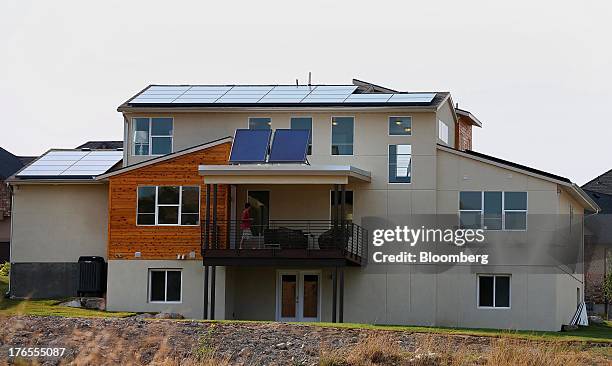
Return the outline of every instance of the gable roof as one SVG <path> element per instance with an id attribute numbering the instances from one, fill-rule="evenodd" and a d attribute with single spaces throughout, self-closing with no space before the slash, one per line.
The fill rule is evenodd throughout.
<path id="1" fill-rule="evenodd" d="M 220 139 L 215 140 L 178 151 L 173 153 L 148 160 L 122 168 L 110 171 L 95 178 L 97 180 L 104 180 L 110 177 L 114 176 L 138 169 L 172 159 L 198 151 L 210 148 L 225 143 L 231 143 L 233 137 L 225 137 Z"/>
<path id="2" fill-rule="evenodd" d="M 0 180 L 6 179 L 22 168 L 24 164 L 20 158 L 16 156 L 4 149 L 0 147 Z"/>
<path id="3" fill-rule="evenodd" d="M 597 192 L 605 194 L 612 194 L 612 169 L 596 177 L 582 186 L 583 189 L 588 190 L 593 192 Z"/>
<path id="4" fill-rule="evenodd" d="M 463 151 L 449 147 L 445 145 L 438 144 L 437 148 L 443 151 L 489 164 L 505 169 L 514 171 L 557 184 L 566 189 L 569 194 L 577 200 L 583 203 L 584 207 L 598 213 L 601 209 L 595 201 L 581 188 L 567 178 L 526 166 L 470 150 Z"/>

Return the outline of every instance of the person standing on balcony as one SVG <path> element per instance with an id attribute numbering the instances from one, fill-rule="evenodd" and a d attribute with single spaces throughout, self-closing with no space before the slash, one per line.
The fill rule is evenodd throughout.
<path id="1" fill-rule="evenodd" d="M 240 249 L 244 248 L 243 247 L 243 243 L 247 238 L 247 240 L 252 237 L 252 233 L 251 228 L 252 219 L 250 215 L 250 208 L 251 206 L 249 202 L 246 202 L 243 212 L 242 210 L 240 227 L 242 231 L 242 234 L 240 244 Z"/>

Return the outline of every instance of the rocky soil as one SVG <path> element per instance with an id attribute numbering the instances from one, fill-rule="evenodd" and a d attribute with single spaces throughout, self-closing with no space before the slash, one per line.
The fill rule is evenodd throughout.
<path id="1" fill-rule="evenodd" d="M 0 360 L 7 360 L 7 347 L 67 347 L 63 358 L 37 359 L 40 363 L 49 365 L 70 363 L 79 364 L 188 364 L 204 357 L 229 360 L 229 364 L 256 365 L 317 365 L 322 352 L 351 347 L 375 333 L 386 333 L 392 342 L 396 342 L 405 350 L 415 352 L 423 342 L 440 342 L 440 347 L 461 349 L 480 354 L 487 351 L 494 339 L 488 337 L 431 335 L 399 331 L 392 332 L 321 327 L 275 323 L 206 323 L 193 321 L 145 319 L 134 317 L 122 319 L 95 319 L 21 316 L 0 319 Z"/>

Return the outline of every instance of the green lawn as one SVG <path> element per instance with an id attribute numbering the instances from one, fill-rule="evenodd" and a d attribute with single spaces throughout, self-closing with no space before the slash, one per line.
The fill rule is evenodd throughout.
<path id="1" fill-rule="evenodd" d="M 74 317 L 124 317 L 132 315 L 134 313 L 122 312 L 109 312 L 60 306 L 58 305 L 63 300 L 14 300 L 4 298 L 4 294 L 8 288 L 8 277 L 0 276 L 0 316 L 21 315 L 55 316 Z"/>

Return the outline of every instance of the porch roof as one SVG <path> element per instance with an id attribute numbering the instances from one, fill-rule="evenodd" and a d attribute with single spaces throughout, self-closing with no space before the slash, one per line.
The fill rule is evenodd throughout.
<path id="1" fill-rule="evenodd" d="M 293 164 L 243 164 L 241 165 L 199 165 L 199 172 L 204 178 L 205 184 L 346 184 L 350 182 L 371 182 L 371 172 L 348 165 L 315 165 Z"/>

